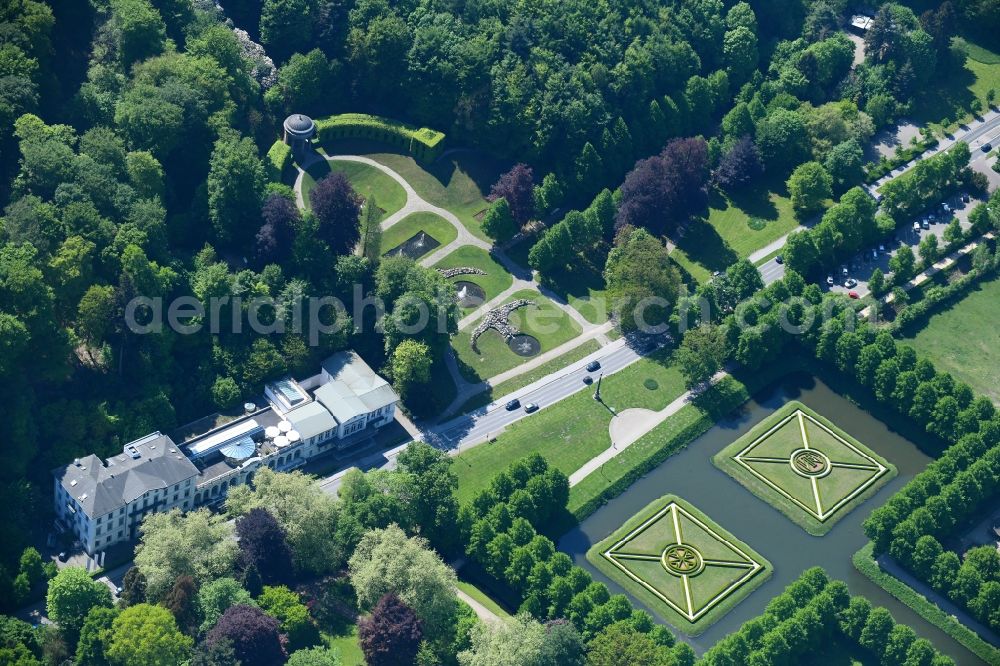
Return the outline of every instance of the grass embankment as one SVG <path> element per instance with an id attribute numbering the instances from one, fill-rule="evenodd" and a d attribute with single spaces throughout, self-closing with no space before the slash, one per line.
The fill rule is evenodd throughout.
<path id="1" fill-rule="evenodd" d="M 602 385 L 603 404 L 594 400 L 591 391 L 582 391 L 515 423 L 498 436 L 496 442 L 479 445 L 459 455 L 452 467 L 458 477 L 458 498 L 461 503 L 469 501 L 490 484 L 497 471 L 507 467 L 513 461 L 537 451 L 552 465 L 569 475 L 595 456 L 610 446 L 609 425 L 613 416 L 608 405 L 619 411 L 633 407 L 659 410 L 684 392 L 684 384 L 680 372 L 669 360 L 668 352 L 662 351 L 657 355 L 637 361 L 621 371 L 604 378 Z"/>
<path id="2" fill-rule="evenodd" d="M 302 186 L 303 199 L 307 210 L 311 209 L 309 193 L 318 181 L 332 172 L 344 173 L 355 189 L 366 201 L 374 196 L 378 208 L 383 212 L 379 219 L 386 217 L 400 210 L 406 204 L 406 193 L 401 185 L 392 178 L 378 169 L 370 165 L 356 162 L 323 160 L 312 165 L 303 175 Z"/>
<path id="3" fill-rule="evenodd" d="M 920 616 L 943 631 L 985 662 L 993 666 L 1000 666 L 1000 650 L 982 639 L 974 632 L 914 589 L 882 569 L 873 557 L 873 544 L 869 543 L 854 554 L 852 561 L 856 569 L 902 603 L 909 607 Z"/>

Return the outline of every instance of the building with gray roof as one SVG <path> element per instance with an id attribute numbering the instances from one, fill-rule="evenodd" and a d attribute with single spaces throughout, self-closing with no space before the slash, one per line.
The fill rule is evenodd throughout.
<path id="1" fill-rule="evenodd" d="M 193 506 L 194 483 L 200 471 L 167 435 L 156 432 L 124 445 L 122 453 L 103 461 L 96 455 L 86 456 L 55 470 L 55 505 L 57 517 L 79 540 L 88 553 L 99 551 L 119 542 L 132 540 L 137 534 L 137 528 L 147 513 L 178 508 L 185 510 Z"/>
<path id="2" fill-rule="evenodd" d="M 243 414 L 207 417 L 177 429 L 179 447 L 170 436 L 156 432 L 125 445 L 122 453 L 103 462 L 95 455 L 86 456 L 53 471 L 55 483 L 55 505 L 58 522 L 77 537 L 89 555 L 115 544 L 136 539 L 141 521 L 149 512 L 191 508 L 223 501 L 231 487 L 251 482 L 261 466 L 277 471 L 291 471 L 318 456 L 368 443 L 378 429 L 394 421 L 397 394 L 354 352 L 340 352 L 323 361 L 319 374 L 299 382 L 287 377 L 266 385 L 261 407 L 249 401 Z"/>

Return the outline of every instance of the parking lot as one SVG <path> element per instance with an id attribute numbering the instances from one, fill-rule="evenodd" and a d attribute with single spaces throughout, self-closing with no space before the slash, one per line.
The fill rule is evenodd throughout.
<path id="1" fill-rule="evenodd" d="M 937 236 L 942 247 L 944 231 L 953 218 L 957 218 L 965 231 L 970 225 L 968 219 L 969 213 L 982 201 L 971 197 L 969 202 L 963 202 L 960 195 L 955 195 L 940 202 L 948 205 L 951 210 L 946 213 L 941 204 L 908 221 L 897 229 L 895 237 L 887 240 L 880 246 L 869 247 L 853 257 L 849 263 L 840 267 L 831 276 L 834 282 L 831 286 L 826 279 L 822 286 L 828 290 L 838 293 L 854 292 L 860 298 L 869 294 L 868 280 L 875 268 L 881 269 L 884 274 L 889 274 L 889 259 L 904 245 L 910 246 L 919 261 L 918 245 L 922 239 L 932 234 Z M 919 232 L 914 230 L 913 225 L 916 221 L 920 227 Z M 847 280 L 857 281 L 855 285 Z"/>

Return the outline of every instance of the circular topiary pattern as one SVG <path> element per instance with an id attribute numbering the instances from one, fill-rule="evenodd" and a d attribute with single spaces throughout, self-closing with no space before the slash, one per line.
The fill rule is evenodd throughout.
<path id="1" fill-rule="evenodd" d="M 643 383 L 644 387 L 648 390 L 658 390 L 659 386 L 657 381 L 651 378 L 646 378 Z"/>
<path id="2" fill-rule="evenodd" d="M 756 231 L 760 231 L 767 225 L 767 221 L 761 218 L 757 217 L 750 217 L 747 222 L 748 227 L 752 230 Z"/>
<path id="3" fill-rule="evenodd" d="M 669 546 L 664 551 L 661 557 L 662 566 L 671 574 L 677 576 L 695 576 L 701 573 L 705 567 L 704 561 L 698 550 L 689 545 L 681 543 Z"/>

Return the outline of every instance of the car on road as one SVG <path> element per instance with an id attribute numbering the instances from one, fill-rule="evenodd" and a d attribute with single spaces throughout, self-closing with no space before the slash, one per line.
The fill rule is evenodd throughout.
<path id="1" fill-rule="evenodd" d="M 826 280 L 827 284 L 831 286 L 835 283 L 834 279 L 832 275 L 828 275 L 827 279 Z"/>
<path id="2" fill-rule="evenodd" d="M 848 278 L 845 282 L 844 285 L 845 287 L 850 289 L 851 288 L 856 287 L 858 283 L 856 279 L 852 278 Z"/>
<path id="3" fill-rule="evenodd" d="M 589 372 L 595 372 L 601 368 L 601 364 L 596 360 L 594 360 L 587 364 L 586 369 Z"/>
<path id="4" fill-rule="evenodd" d="M 775 256 L 775 262 L 780 265 L 783 264 L 783 255 L 779 254 Z"/>
<path id="5" fill-rule="evenodd" d="M 533 413 L 539 409 L 539 406 L 535 403 L 528 403 L 524 405 L 524 411 L 529 414 Z"/>
<path id="6" fill-rule="evenodd" d="M 849 298 L 854 299 L 858 299 L 860 298 L 859 294 L 855 291 L 849 291 L 848 294 Z"/>
<path id="7" fill-rule="evenodd" d="M 512 411 L 517 409 L 520 405 L 520 401 L 517 399 L 512 399 L 506 403 L 505 407 L 507 411 Z"/>
<path id="8" fill-rule="evenodd" d="M 587 375 L 583 377 L 583 383 L 587 385 L 591 385 L 593 382 L 593 378 L 589 375 Z"/>
<path id="9" fill-rule="evenodd" d="M 985 153 L 987 153 L 992 150 L 992 144 L 990 143 L 986 143 L 981 146 L 981 151 Z"/>

